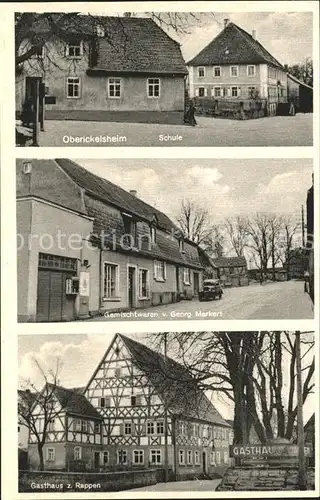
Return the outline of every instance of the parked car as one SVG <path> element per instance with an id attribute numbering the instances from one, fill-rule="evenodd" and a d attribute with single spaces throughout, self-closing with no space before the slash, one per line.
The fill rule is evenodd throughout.
<path id="1" fill-rule="evenodd" d="M 222 297 L 223 292 L 221 284 L 219 280 L 217 279 L 206 279 L 203 283 L 203 288 L 204 289 L 199 292 L 199 300 L 202 301 L 214 299 L 218 298 L 221 299 Z"/>

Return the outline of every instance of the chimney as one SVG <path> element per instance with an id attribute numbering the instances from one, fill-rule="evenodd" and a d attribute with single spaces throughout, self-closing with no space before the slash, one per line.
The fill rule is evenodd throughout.
<path id="1" fill-rule="evenodd" d="M 129 191 L 131 195 L 136 197 L 137 195 L 137 190 L 131 190 Z"/>
<path id="2" fill-rule="evenodd" d="M 256 30 L 253 30 L 252 33 L 252 37 L 255 41 L 256 39 Z"/>
<path id="3" fill-rule="evenodd" d="M 224 28 L 226 28 L 229 23 L 229 19 L 227 18 L 225 18 L 224 21 Z"/>

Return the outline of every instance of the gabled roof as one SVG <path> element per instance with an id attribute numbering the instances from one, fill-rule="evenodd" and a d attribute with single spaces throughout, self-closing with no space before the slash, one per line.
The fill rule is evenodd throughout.
<path id="1" fill-rule="evenodd" d="M 98 412 L 86 398 L 84 395 L 79 392 L 72 389 L 68 389 L 57 385 L 47 384 L 53 386 L 53 391 L 58 400 L 65 411 L 70 414 L 78 416 L 88 417 L 101 420 L 101 416 Z"/>
<path id="2" fill-rule="evenodd" d="M 144 372 L 157 392 L 159 396 L 166 405 L 170 413 L 177 416 L 204 421 L 229 427 L 229 425 L 223 418 L 200 388 L 197 383 L 186 368 L 169 357 L 165 357 L 146 346 L 136 341 L 121 334 L 118 334 L 131 354 L 133 363 Z"/>
<path id="3" fill-rule="evenodd" d="M 196 66 L 238 64 L 255 64 L 266 63 L 279 68 L 283 69 L 281 63 L 274 58 L 263 46 L 248 33 L 234 23 L 230 22 L 210 43 L 191 60 L 187 64 L 191 66 Z"/>
<path id="4" fill-rule="evenodd" d="M 96 40 L 97 57 L 92 71 L 116 72 L 123 73 L 177 74 L 186 75 L 188 71 L 180 49 L 180 45 L 162 30 L 151 18 L 143 17 L 126 17 L 83 15 L 60 13 L 50 14 L 59 28 L 57 35 L 62 38 L 73 37 L 92 40 Z M 32 31 L 38 34 L 52 32 L 51 28 L 47 18 L 40 15 L 32 27 Z M 105 32 L 105 37 L 97 37 L 96 32 L 97 26 L 101 26 Z"/>
<path id="5" fill-rule="evenodd" d="M 298 83 L 298 84 L 310 89 L 310 90 L 314 90 L 312 89 L 314 88 L 304 82 L 300 80 L 296 77 L 293 75 L 289 73 L 287 73 L 288 78 L 297 83 Z"/>
<path id="6" fill-rule="evenodd" d="M 247 266 L 247 262 L 244 256 L 237 257 L 239 256 L 234 256 L 236 257 L 223 257 L 215 258 L 211 259 L 212 261 L 213 266 L 217 268 L 226 267 L 238 267 Z"/>

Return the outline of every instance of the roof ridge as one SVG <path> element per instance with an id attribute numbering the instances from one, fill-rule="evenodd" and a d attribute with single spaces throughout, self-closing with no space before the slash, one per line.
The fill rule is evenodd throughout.
<path id="1" fill-rule="evenodd" d="M 252 37 L 253 36 L 241 27 L 233 23 L 236 28 L 237 28 L 241 35 L 245 37 L 249 37 L 249 41 L 252 41 L 254 46 L 255 45 L 256 45 L 264 51 L 281 66 L 283 66 L 264 46 L 256 39 Z"/>

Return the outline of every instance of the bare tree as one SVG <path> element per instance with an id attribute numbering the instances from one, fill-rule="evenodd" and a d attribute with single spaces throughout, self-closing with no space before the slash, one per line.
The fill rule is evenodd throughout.
<path id="1" fill-rule="evenodd" d="M 247 222 L 245 218 L 238 215 L 235 219 L 227 218 L 225 222 L 226 231 L 228 235 L 230 242 L 232 248 L 238 257 L 243 256 L 244 254 L 244 250 L 247 244 L 247 240 L 248 236 L 247 231 Z"/>
<path id="2" fill-rule="evenodd" d="M 294 242 L 296 233 L 300 223 L 295 222 L 290 216 L 283 218 L 282 225 L 282 238 L 278 246 L 278 258 L 282 263 L 282 265 L 286 264 L 287 274 L 288 279 L 290 279 L 291 261 L 294 254 L 292 252 L 295 246 Z"/>
<path id="3" fill-rule="evenodd" d="M 246 229 L 247 227 L 248 241 L 247 246 L 251 249 L 256 260 L 260 274 L 261 280 L 265 280 L 267 276 L 268 263 L 272 253 L 272 245 L 271 241 L 272 237 L 272 230 L 270 222 L 270 217 L 266 214 L 257 213 L 254 217 L 247 219 Z"/>
<path id="4" fill-rule="evenodd" d="M 63 403 L 57 400 L 56 391 L 59 384 L 59 375 L 61 367 L 60 360 L 57 359 L 55 370 L 50 370 L 46 373 L 37 360 L 34 361 L 40 373 L 44 383 L 43 387 L 40 391 L 35 384 L 29 379 L 23 381 L 21 386 L 20 397 L 18 403 L 18 411 L 19 421 L 29 429 L 29 436 L 32 436 L 36 441 L 39 458 L 39 470 L 44 470 L 44 465 L 43 448 L 46 441 L 50 422 L 62 412 L 68 402 L 66 399 Z"/>
<path id="5" fill-rule="evenodd" d="M 276 279 L 276 266 L 280 259 L 279 255 L 279 251 L 278 251 L 280 243 L 281 242 L 283 221 L 282 217 L 272 213 L 269 217 L 270 235 L 270 247 L 272 274 L 272 278 L 274 282 Z"/>
<path id="6" fill-rule="evenodd" d="M 209 226 L 208 216 L 208 212 L 195 203 L 187 199 L 181 201 L 180 213 L 177 217 L 177 222 L 181 230 L 185 237 L 194 242 L 198 244 L 203 243 L 208 240 L 211 234 L 211 230 Z"/>

